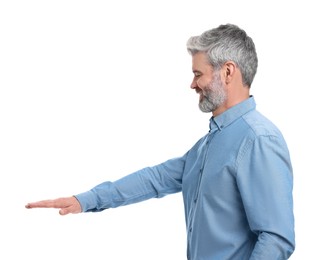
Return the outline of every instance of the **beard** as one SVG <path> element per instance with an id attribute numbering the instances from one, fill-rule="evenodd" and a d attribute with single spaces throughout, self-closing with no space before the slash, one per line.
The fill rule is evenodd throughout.
<path id="1" fill-rule="evenodd" d="M 227 98 L 227 95 L 224 84 L 222 83 L 220 75 L 218 72 L 215 72 L 212 81 L 203 89 L 205 90 L 201 90 L 200 96 L 199 107 L 202 112 L 212 112 L 217 109 L 222 105 L 223 105 Z"/>

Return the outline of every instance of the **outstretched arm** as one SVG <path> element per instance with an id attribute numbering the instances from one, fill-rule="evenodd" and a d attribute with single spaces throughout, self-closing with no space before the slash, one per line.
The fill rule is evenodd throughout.
<path id="1" fill-rule="evenodd" d="M 29 203 L 24 206 L 28 209 L 37 208 L 55 208 L 60 209 L 59 212 L 60 215 L 66 215 L 70 213 L 74 214 L 82 212 L 81 207 L 81 206 L 78 200 L 73 196 L 69 197 L 67 197 L 59 198 L 51 200 L 45 200 L 34 202 Z"/>
<path id="2" fill-rule="evenodd" d="M 75 195 L 75 196 L 59 198 L 52 200 L 45 200 L 29 203 L 24 207 L 29 208 L 58 208 L 61 215 L 66 215 L 70 213 L 91 212 L 98 212 L 108 208 L 112 208 L 138 202 L 155 197 L 159 198 L 169 194 L 177 192 L 181 190 L 181 181 L 186 155 L 182 157 L 171 159 L 157 166 L 145 168 L 122 178 L 114 182 L 109 182 L 109 181 L 99 184 L 89 191 Z"/>

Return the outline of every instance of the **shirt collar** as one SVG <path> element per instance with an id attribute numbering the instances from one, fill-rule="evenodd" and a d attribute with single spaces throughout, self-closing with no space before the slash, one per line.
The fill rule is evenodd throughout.
<path id="1" fill-rule="evenodd" d="M 253 96 L 250 96 L 249 98 L 234 106 L 230 108 L 221 114 L 215 117 L 211 117 L 210 120 L 210 131 L 217 130 L 221 130 L 221 129 L 226 127 L 232 123 L 234 121 L 248 112 L 256 108 L 256 104 Z"/>

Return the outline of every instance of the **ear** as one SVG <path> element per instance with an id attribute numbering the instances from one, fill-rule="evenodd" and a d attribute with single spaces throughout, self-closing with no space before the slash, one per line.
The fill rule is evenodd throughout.
<path id="1" fill-rule="evenodd" d="M 235 75 L 235 73 L 237 69 L 237 68 L 235 63 L 231 61 L 227 61 L 223 66 L 224 68 L 224 72 L 225 80 L 226 84 L 229 84 L 233 79 Z"/>

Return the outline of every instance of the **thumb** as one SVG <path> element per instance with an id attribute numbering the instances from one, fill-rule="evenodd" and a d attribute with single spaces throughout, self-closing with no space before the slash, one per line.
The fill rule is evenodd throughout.
<path id="1" fill-rule="evenodd" d="M 72 213 L 72 214 L 76 214 L 81 212 L 80 204 L 78 203 L 75 205 L 73 205 L 61 208 L 59 211 L 59 214 L 62 215 L 66 215 Z"/>
<path id="2" fill-rule="evenodd" d="M 69 208 L 63 208 L 59 210 L 59 214 L 63 216 L 64 215 L 66 215 L 70 213 L 71 212 L 67 209 Z"/>

